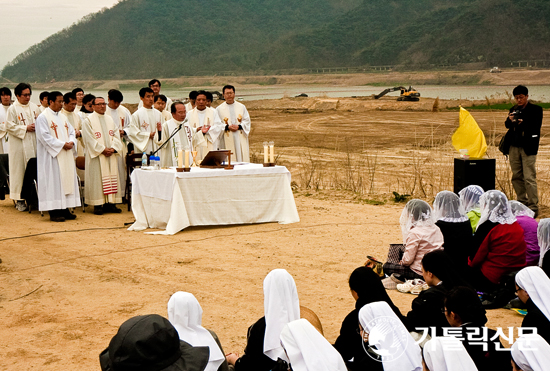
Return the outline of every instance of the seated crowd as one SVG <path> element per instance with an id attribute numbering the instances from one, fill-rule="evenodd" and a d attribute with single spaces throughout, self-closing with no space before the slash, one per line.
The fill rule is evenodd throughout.
<path id="1" fill-rule="evenodd" d="M 478 192 L 479 187 L 472 186 L 458 196 L 445 190 L 436 196 L 433 212 L 430 205 L 420 200 L 411 200 L 404 208 L 401 218 L 404 245 L 391 245 L 388 256 L 393 258 L 393 262 L 382 267 L 386 273 L 368 266 L 357 267 L 349 276 L 349 288 L 356 305 L 343 320 L 339 335 L 332 346 L 325 338 L 318 317 L 305 307 L 300 306 L 298 291 L 292 276 L 285 269 L 274 269 L 264 279 L 264 316 L 249 327 L 244 354 L 231 353 L 225 354 L 220 341 L 214 332 L 202 327 L 202 309 L 192 293 L 176 292 L 168 301 L 168 320 L 156 315 L 136 317 L 124 323 L 100 358 L 102 370 L 137 370 L 149 364 L 160 370 L 212 370 L 263 371 L 292 370 L 296 371 L 395 370 L 403 371 L 492 370 L 547 370 L 550 363 L 550 279 L 542 268 L 550 239 L 549 219 L 542 219 L 537 228 L 537 234 L 523 232 L 533 226 L 533 215 L 498 191 Z M 488 328 L 484 296 L 500 290 L 510 294 L 510 289 L 502 283 L 508 277 L 512 277 L 512 290 L 526 308 L 526 314 L 510 352 L 499 339 L 502 332 Z M 406 315 L 392 302 L 386 290 L 403 277 L 411 279 L 397 285 L 398 291 L 418 293 Z M 472 213 L 466 213 L 463 205 L 464 195 L 468 196 Z M 521 225 L 516 218 L 524 219 Z M 532 244 L 528 248 L 525 239 Z"/>
<path id="2" fill-rule="evenodd" d="M 229 84 L 223 87 L 224 102 L 213 109 L 213 94 L 205 91 L 191 91 L 187 102 L 173 101 L 160 93 L 161 81 L 154 79 L 139 91 L 140 103 L 134 114 L 122 105 L 124 95 L 117 89 L 108 90 L 107 98 L 86 94 L 80 87 L 64 94 L 58 91 L 40 93 L 40 107 L 31 102 L 32 90 L 30 84 L 20 83 L 14 89 L 15 99 L 12 105 L 12 91 L 4 86 L 0 90 L 2 104 L 0 108 L 0 154 L 7 155 L 9 167 L 0 162 L 0 192 L 3 198 L 9 168 L 9 195 L 19 211 L 36 209 L 49 212 L 51 221 L 59 222 L 75 219 L 76 215 L 68 210 L 84 205 L 94 206 L 94 214 L 121 213 L 116 204 L 121 204 L 128 191 L 127 153 L 141 158 L 143 154 L 159 156 L 161 167 L 178 166 L 178 156 L 186 151 L 195 152 L 198 164 L 210 150 L 226 149 L 231 151 L 232 160 L 236 162 L 250 162 L 248 135 L 250 131 L 250 116 L 245 106 L 235 100 L 235 87 Z"/>

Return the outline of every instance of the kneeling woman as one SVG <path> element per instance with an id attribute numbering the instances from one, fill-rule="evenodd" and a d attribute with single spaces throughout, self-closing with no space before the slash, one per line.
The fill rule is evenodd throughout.
<path id="1" fill-rule="evenodd" d="M 471 253 L 470 268 L 470 282 L 478 291 L 489 292 L 494 291 L 504 275 L 520 270 L 526 265 L 526 247 L 523 230 L 512 213 L 506 196 L 500 191 L 492 190 L 483 194 L 480 200 L 481 210 L 481 218 L 475 235 Z M 481 242 L 477 250 L 476 241 Z"/>
<path id="2" fill-rule="evenodd" d="M 248 329 L 247 344 L 243 356 L 239 358 L 236 354 L 232 353 L 226 356 L 228 363 L 235 366 L 235 371 L 271 371 L 276 365 L 279 358 L 287 362 L 289 361 L 281 345 L 280 339 L 281 331 L 290 322 L 300 319 L 300 308 L 296 285 L 291 275 L 285 269 L 275 269 L 266 276 L 263 286 L 264 292 L 264 316 L 255 323 Z"/>
<path id="3" fill-rule="evenodd" d="M 431 207 L 427 202 L 417 199 L 413 199 L 407 203 L 400 218 L 400 221 L 404 244 L 401 251 L 390 251 L 388 255 L 388 261 L 383 265 L 384 272 L 389 276 L 395 273 L 406 279 L 422 278 L 421 262 L 424 255 L 431 251 L 443 249 L 444 240 L 440 229 L 436 226 Z"/>

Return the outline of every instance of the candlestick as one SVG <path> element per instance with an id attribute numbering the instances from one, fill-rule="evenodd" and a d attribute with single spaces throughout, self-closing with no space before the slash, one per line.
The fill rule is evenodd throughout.
<path id="1" fill-rule="evenodd" d="M 264 163 L 268 163 L 269 162 L 268 155 L 268 142 L 264 142 L 263 144 L 264 148 Z"/>
<path id="2" fill-rule="evenodd" d="M 182 168 L 183 162 L 183 153 L 181 149 L 179 149 L 178 152 L 178 168 Z"/>
<path id="3" fill-rule="evenodd" d="M 189 150 L 185 150 L 185 168 L 189 168 Z"/>
<path id="4" fill-rule="evenodd" d="M 270 163 L 274 163 L 275 162 L 274 151 L 274 142 L 269 142 L 270 154 Z"/>

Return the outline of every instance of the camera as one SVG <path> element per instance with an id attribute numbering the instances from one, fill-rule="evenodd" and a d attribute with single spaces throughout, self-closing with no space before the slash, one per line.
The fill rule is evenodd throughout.
<path id="1" fill-rule="evenodd" d="M 520 110 L 515 110 L 509 113 L 513 116 L 512 121 L 512 122 L 517 123 L 518 121 L 518 120 L 522 119 L 522 111 Z"/>

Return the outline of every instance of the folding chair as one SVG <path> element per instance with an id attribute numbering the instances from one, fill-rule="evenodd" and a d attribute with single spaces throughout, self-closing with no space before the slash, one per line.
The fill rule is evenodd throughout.
<path id="1" fill-rule="evenodd" d="M 128 205 L 128 211 L 131 211 L 131 174 L 134 168 L 141 167 L 142 154 L 126 154 L 126 166 L 127 178 L 125 190 L 125 198 Z"/>

